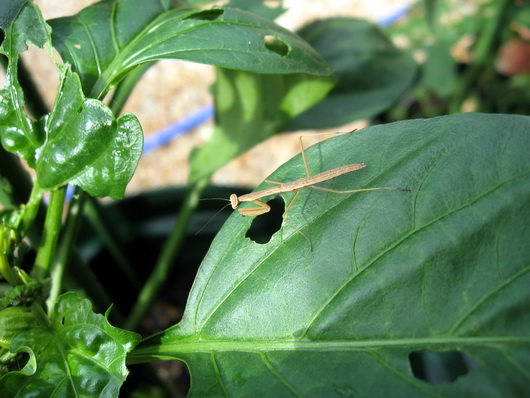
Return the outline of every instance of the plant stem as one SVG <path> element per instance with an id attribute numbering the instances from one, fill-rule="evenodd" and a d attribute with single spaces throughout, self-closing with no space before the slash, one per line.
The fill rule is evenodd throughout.
<path id="1" fill-rule="evenodd" d="M 0 253 L 0 275 L 12 286 L 17 286 L 23 284 L 23 282 L 19 275 L 15 272 L 9 263 L 5 254 Z"/>
<path id="2" fill-rule="evenodd" d="M 141 282 L 131 266 L 132 262 L 129 257 L 122 241 L 114 225 L 107 215 L 101 204 L 94 198 L 89 197 L 87 202 L 86 211 L 86 215 L 95 229 L 98 235 L 105 245 L 116 262 L 119 268 L 124 274 L 128 282 L 136 291 L 140 291 Z"/>
<path id="3" fill-rule="evenodd" d="M 209 183 L 209 176 L 198 181 L 190 186 L 183 203 L 179 216 L 156 264 L 154 269 L 139 295 L 137 300 L 133 307 L 124 327 L 129 330 L 136 329 L 140 321 L 150 307 L 160 289 L 167 279 L 175 259 L 180 250 L 189 222 L 198 205 L 199 199 L 202 192 Z"/>
<path id="4" fill-rule="evenodd" d="M 119 83 L 114 92 L 109 103 L 109 108 L 113 111 L 114 115 L 118 116 L 133 90 L 140 79 L 143 75 L 155 62 L 150 62 L 139 65 L 134 69 Z"/>
<path id="5" fill-rule="evenodd" d="M 493 11 L 493 15 L 488 20 L 480 35 L 475 48 L 475 55 L 472 63 L 458 86 L 458 90 L 449 108 L 449 113 L 459 113 L 464 102 L 469 94 L 470 89 L 476 86 L 485 68 L 497 49 L 502 30 L 506 25 L 506 17 L 510 9 L 513 5 L 513 1 L 509 0 L 501 0 L 492 3 Z"/>
<path id="6" fill-rule="evenodd" d="M 63 286 L 65 272 L 70 260 L 74 246 L 74 244 L 77 238 L 81 223 L 86 195 L 83 191 L 79 194 L 74 196 L 74 197 L 70 203 L 68 214 L 65 224 L 63 238 L 56 258 L 57 258 L 51 277 L 52 277 L 51 291 L 47 302 L 50 315 L 54 305 L 58 297 L 62 290 Z"/>
<path id="7" fill-rule="evenodd" d="M 43 235 L 37 254 L 34 267 L 32 273 L 35 278 L 42 279 L 48 277 L 53 259 L 55 255 L 58 240 L 61 229 L 63 209 L 66 190 L 66 187 L 61 187 L 51 193 L 50 200 L 45 221 Z"/>

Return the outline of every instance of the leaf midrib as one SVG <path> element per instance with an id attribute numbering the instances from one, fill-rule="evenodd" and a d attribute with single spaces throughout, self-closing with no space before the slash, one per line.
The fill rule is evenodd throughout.
<path id="1" fill-rule="evenodd" d="M 397 339 L 365 340 L 324 340 L 270 339 L 265 339 L 250 341 L 242 341 L 238 339 L 222 340 L 201 340 L 196 337 L 173 343 L 166 343 L 156 348 L 156 356 L 174 357 L 184 354 L 190 354 L 220 352 L 253 352 L 260 353 L 274 351 L 314 351 L 318 352 L 357 351 L 363 351 L 372 349 L 393 348 L 430 349 L 470 347 L 474 346 L 478 347 L 513 344 L 530 344 L 530 336 L 489 336 L 487 337 L 432 337 Z M 135 349 L 134 356 L 142 356 L 142 351 L 152 356 L 154 352 L 154 347 L 148 347 Z"/>

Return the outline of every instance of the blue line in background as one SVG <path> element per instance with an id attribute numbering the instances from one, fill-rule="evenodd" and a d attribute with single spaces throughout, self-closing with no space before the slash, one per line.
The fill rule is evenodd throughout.
<path id="1" fill-rule="evenodd" d="M 144 155 L 169 142 L 175 138 L 189 131 L 210 119 L 214 116 L 214 106 L 210 104 L 199 109 L 186 116 L 182 119 L 146 137 L 144 141 L 143 154 Z"/>

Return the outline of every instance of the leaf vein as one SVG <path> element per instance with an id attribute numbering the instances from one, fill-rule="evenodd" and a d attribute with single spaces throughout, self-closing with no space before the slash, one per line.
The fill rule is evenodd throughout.
<path id="1" fill-rule="evenodd" d="M 272 364 L 265 353 L 259 351 L 259 355 L 263 362 L 267 368 L 280 382 L 283 385 L 296 396 L 300 398 L 304 396 L 284 377 L 280 374 Z"/>
<path id="2" fill-rule="evenodd" d="M 530 270 L 530 266 L 528 266 L 515 274 L 511 277 L 507 279 L 495 288 L 490 291 L 485 295 L 465 314 L 461 318 L 455 322 L 453 326 L 448 332 L 450 334 L 454 334 L 459 327 L 474 313 L 494 295 L 510 285 L 512 283 L 529 272 Z"/>
<path id="3" fill-rule="evenodd" d="M 437 222 L 454 214 L 468 207 L 494 192 L 503 185 L 511 181 L 517 180 L 517 179 L 530 173 L 529 171 L 519 176 L 517 176 L 511 180 L 505 181 L 467 203 L 432 220 L 419 228 L 410 230 L 410 232 L 389 246 L 370 261 L 368 261 L 366 266 L 359 272 L 346 279 L 343 284 L 338 287 L 330 296 L 328 300 L 323 304 L 320 310 L 315 311 L 315 315 L 309 322 L 305 330 L 300 336 L 305 336 L 309 330 L 317 320 L 345 288 L 358 277 L 370 268 L 382 258 L 404 242 L 409 239 L 414 235 L 432 226 Z"/>

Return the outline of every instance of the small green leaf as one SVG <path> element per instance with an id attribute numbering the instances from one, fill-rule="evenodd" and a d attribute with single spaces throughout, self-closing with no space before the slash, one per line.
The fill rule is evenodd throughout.
<path id="1" fill-rule="evenodd" d="M 109 0 L 99 2 L 85 9 L 76 16 L 49 21 L 53 29 L 53 44 L 64 60 L 72 64 L 81 77 L 84 91 L 92 98 L 99 98 L 120 81 L 129 70 L 140 64 L 163 59 L 179 59 L 231 68 L 264 73 L 307 73 L 319 75 L 330 74 L 330 69 L 320 55 L 296 35 L 282 28 L 270 21 L 240 10 L 219 8 L 204 10 L 176 9 L 168 10 L 157 2 L 146 2 L 135 0 L 116 1 Z M 266 44 L 271 40 L 281 44 L 286 52 L 277 52 Z"/>
<path id="2" fill-rule="evenodd" d="M 349 18 L 337 18 L 314 22 L 298 33 L 319 52 L 334 69 L 338 83 L 325 99 L 294 120 L 287 128 L 293 130 L 324 128 L 339 126 L 360 119 L 373 117 L 391 106 L 412 84 L 416 73 L 416 65 L 409 54 L 395 47 L 392 43 L 377 26 L 364 20 Z"/>
<path id="3" fill-rule="evenodd" d="M 265 396 L 328 397 L 332 396 L 401 397 L 520 397 L 526 394 L 530 380 L 527 365 L 530 361 L 530 246 L 528 242 L 530 234 L 530 116 L 462 114 L 428 119 L 407 121 L 370 127 L 351 134 L 333 138 L 306 150 L 312 174 L 344 165 L 365 162 L 367 168 L 330 180 L 320 186 L 338 190 L 380 187 L 401 187 L 411 191 L 385 190 L 342 195 L 313 189 L 303 190 L 287 215 L 287 221 L 267 244 L 258 244 L 245 236 L 253 219 L 234 212 L 214 241 L 199 270 L 181 322 L 139 346 L 130 359 L 156 357 L 182 359 L 191 372 L 191 396 Z M 464 351 L 476 367 L 453 382 L 434 386 L 414 377 L 408 358 L 412 352 L 437 351 Z M 269 179 L 287 182 L 304 177 L 305 171 L 300 155 L 279 168 Z M 309 250 L 308 242 L 293 226 L 313 241 L 313 251 Z M 294 195 L 286 192 L 281 195 L 288 202 Z"/>
<path id="4" fill-rule="evenodd" d="M 216 110 L 216 127 L 210 140 L 193 156 L 190 168 L 190 179 L 194 181 L 210 174 L 229 161 L 267 138 L 280 131 L 290 120 L 322 99 L 335 83 L 334 79 L 304 74 L 272 75 L 257 74 L 240 71 L 224 69 L 218 69 L 216 82 L 213 88 Z"/>
<path id="5" fill-rule="evenodd" d="M 24 369 L 6 374 L 0 380 L 0 389 L 5 396 L 24 396 L 61 397 L 86 396 L 117 397 L 120 387 L 128 373 L 125 364 L 126 354 L 139 342 L 140 336 L 134 333 L 112 327 L 103 316 L 92 312 L 90 302 L 72 293 L 67 293 L 59 298 L 49 324 L 36 326 L 19 333 L 12 339 L 10 348 L 12 352 L 27 352 L 30 356 L 30 360 Z"/>
<path id="6" fill-rule="evenodd" d="M 135 116 L 131 114 L 127 114 L 117 119 L 116 135 L 110 146 L 106 149 L 102 156 L 86 171 L 70 182 L 79 186 L 84 190 L 93 196 L 103 197 L 108 196 L 114 199 L 122 199 L 127 185 L 133 176 L 137 165 L 142 153 L 143 145 L 143 134 L 141 126 L 139 122 Z"/>
<path id="7" fill-rule="evenodd" d="M 127 184 L 132 176 L 141 155 L 143 140 L 141 127 L 137 119 L 132 114 L 125 115 L 116 120 L 108 107 L 98 100 L 85 98 L 82 92 L 79 77 L 64 66 L 59 91 L 52 113 L 45 118 L 46 142 L 39 153 L 36 169 L 40 186 L 45 189 L 53 189 L 72 181 L 94 195 L 108 195 L 114 198 L 121 198 Z"/>

